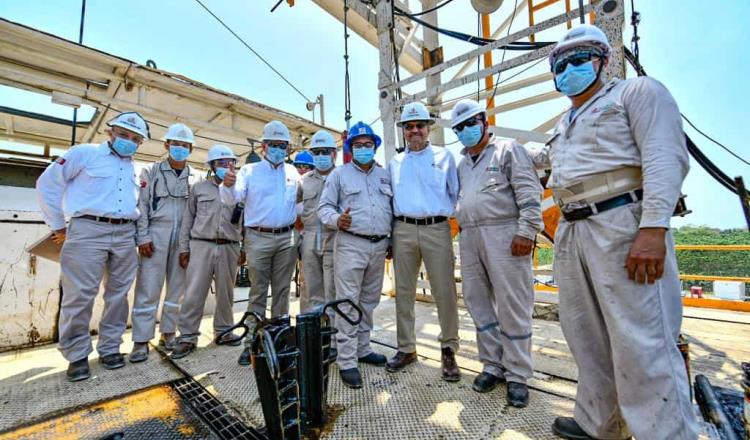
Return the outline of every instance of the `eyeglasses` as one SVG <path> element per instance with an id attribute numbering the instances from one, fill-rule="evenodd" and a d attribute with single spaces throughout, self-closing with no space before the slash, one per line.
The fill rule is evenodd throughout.
<path id="1" fill-rule="evenodd" d="M 351 146 L 353 149 L 360 148 L 374 148 L 375 145 L 374 142 L 359 142 L 355 143 L 352 143 Z"/>
<path id="2" fill-rule="evenodd" d="M 217 159 L 213 161 L 212 161 L 216 166 L 223 167 L 229 167 L 233 166 L 237 162 L 233 159 Z"/>
<path id="3" fill-rule="evenodd" d="M 330 149 L 313 149 L 309 152 L 314 156 L 318 156 L 329 155 L 334 150 Z"/>
<path id="4" fill-rule="evenodd" d="M 268 142 L 267 144 L 269 148 L 271 147 L 286 150 L 288 147 L 289 143 L 287 142 Z"/>
<path id="5" fill-rule="evenodd" d="M 483 121 L 484 120 L 480 117 L 476 117 L 469 119 L 460 123 L 454 127 L 453 128 L 454 133 L 458 133 L 464 130 L 465 127 L 472 127 Z"/>
<path id="6" fill-rule="evenodd" d="M 136 143 L 137 144 L 141 144 L 143 141 L 143 137 L 139 135 L 126 130 L 116 126 L 112 128 L 112 133 L 117 137 L 121 137 Z"/>
<path id="7" fill-rule="evenodd" d="M 591 61 L 595 57 L 599 58 L 603 55 L 600 52 L 592 50 L 578 50 L 563 56 L 554 62 L 552 69 L 552 71 L 556 76 L 564 72 L 569 63 L 576 67 Z"/>
<path id="8" fill-rule="evenodd" d="M 415 123 L 406 123 L 402 126 L 405 131 L 409 131 L 415 129 L 423 129 L 427 126 L 427 122 L 417 122 Z"/>

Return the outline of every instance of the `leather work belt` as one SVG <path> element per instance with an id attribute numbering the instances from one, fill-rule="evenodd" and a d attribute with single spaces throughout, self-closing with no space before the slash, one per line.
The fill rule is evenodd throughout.
<path id="1" fill-rule="evenodd" d="M 414 218 L 403 216 L 395 216 L 394 218 L 399 221 L 404 222 L 410 224 L 421 226 L 430 225 L 441 223 L 447 221 L 447 217 L 443 216 L 438 216 L 422 218 Z"/>
<path id="2" fill-rule="evenodd" d="M 571 222 L 585 219 L 593 215 L 618 207 L 626 205 L 642 200 L 643 196 L 642 188 L 594 204 L 567 212 L 563 212 L 563 216 L 567 221 Z"/>
<path id="3" fill-rule="evenodd" d="M 279 228 L 268 228 L 256 226 L 249 226 L 248 228 L 259 232 L 266 233 L 271 233 L 275 234 L 284 233 L 290 231 L 294 226 L 293 224 L 288 226 Z"/>
<path id="4" fill-rule="evenodd" d="M 113 218 L 105 217 L 90 215 L 83 215 L 75 218 L 81 218 L 95 221 L 100 222 L 112 224 L 127 224 L 133 222 L 133 220 L 121 218 Z"/>
<path id="5" fill-rule="evenodd" d="M 231 240 L 223 239 L 217 239 L 197 238 L 191 237 L 192 240 L 196 240 L 209 242 L 222 245 L 225 244 L 236 244 L 240 242 Z"/>
<path id="6" fill-rule="evenodd" d="M 376 243 L 381 241 L 389 237 L 386 235 L 367 235 L 359 234 L 345 230 L 341 230 L 341 231 L 353 236 L 361 238 L 369 241 L 372 243 Z"/>

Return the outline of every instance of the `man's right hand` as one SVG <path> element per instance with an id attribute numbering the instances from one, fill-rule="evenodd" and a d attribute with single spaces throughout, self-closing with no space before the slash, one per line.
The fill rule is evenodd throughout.
<path id="1" fill-rule="evenodd" d="M 224 177 L 223 182 L 224 186 L 229 187 L 233 187 L 236 182 L 236 176 L 235 172 L 233 168 L 229 168 Z"/>
<path id="2" fill-rule="evenodd" d="M 179 262 L 180 266 L 184 269 L 187 269 L 189 263 L 190 257 L 189 251 L 184 253 L 179 254 Z"/>
<path id="3" fill-rule="evenodd" d="M 54 233 L 53 234 L 51 238 L 53 242 L 54 243 L 59 245 L 63 244 L 66 238 L 66 228 L 63 228 L 52 232 Z"/>
<path id="4" fill-rule="evenodd" d="M 352 219 L 350 213 L 349 215 L 350 211 L 351 208 L 346 208 L 346 210 L 340 215 L 338 219 L 337 224 L 338 229 L 343 230 L 347 230 L 350 228 Z"/>
<path id="5" fill-rule="evenodd" d="M 149 258 L 153 255 L 155 249 L 153 243 L 151 242 L 147 242 L 149 243 L 142 244 L 138 246 L 138 251 L 140 256 L 144 257 Z"/>

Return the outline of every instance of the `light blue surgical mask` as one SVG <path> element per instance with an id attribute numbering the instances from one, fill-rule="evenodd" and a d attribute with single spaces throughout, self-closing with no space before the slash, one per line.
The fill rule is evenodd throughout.
<path id="1" fill-rule="evenodd" d="M 460 142 L 466 147 L 473 147 L 478 144 L 481 140 L 483 136 L 483 123 L 479 123 L 472 126 L 464 127 L 464 129 L 456 134 Z"/>
<path id="2" fill-rule="evenodd" d="M 115 137 L 112 147 L 117 154 L 123 157 L 129 157 L 133 155 L 136 151 L 138 147 L 137 143 L 120 137 Z"/>
<path id="3" fill-rule="evenodd" d="M 572 63 L 567 66 L 565 71 L 555 76 L 555 84 L 557 89 L 565 95 L 570 97 L 578 95 L 582 93 L 592 85 L 596 80 L 598 75 L 593 66 L 593 61 L 590 61 L 575 67 Z"/>
<path id="4" fill-rule="evenodd" d="M 275 164 L 279 164 L 285 159 L 286 155 L 286 149 L 279 148 L 277 147 L 269 146 L 267 150 L 266 157 L 271 163 Z"/>
<path id="5" fill-rule="evenodd" d="M 353 149 L 353 159 L 359 163 L 365 165 L 369 164 L 373 159 L 375 150 L 372 148 L 363 147 L 361 148 L 357 148 Z"/>
<path id="6" fill-rule="evenodd" d="M 176 145 L 169 145 L 169 154 L 172 159 L 176 161 L 181 162 L 186 160 L 190 154 L 190 149 L 182 146 Z"/>
<path id="7" fill-rule="evenodd" d="M 227 172 L 228 172 L 228 168 L 222 167 L 216 167 L 214 172 L 217 178 L 221 180 L 224 180 L 224 178 Z"/>
<path id="8" fill-rule="evenodd" d="M 319 155 L 313 156 L 313 161 L 316 169 L 324 171 L 330 169 L 333 165 L 333 160 L 331 154 L 325 155 Z"/>

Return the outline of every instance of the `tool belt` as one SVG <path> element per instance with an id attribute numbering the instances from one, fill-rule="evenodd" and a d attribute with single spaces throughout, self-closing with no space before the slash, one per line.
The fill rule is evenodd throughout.
<path id="1" fill-rule="evenodd" d="M 370 241 L 372 243 L 376 243 L 381 241 L 389 237 L 386 235 L 367 235 L 359 234 L 345 230 L 341 230 L 341 232 L 347 233 L 347 234 Z"/>
<path id="2" fill-rule="evenodd" d="M 443 216 L 438 216 L 422 218 L 414 218 L 403 216 L 395 216 L 394 218 L 399 221 L 414 225 L 423 226 L 437 224 L 447 221 L 447 217 Z"/>
<path id="3" fill-rule="evenodd" d="M 563 213 L 564 218 L 569 222 L 585 219 L 593 215 L 618 207 L 639 201 L 643 199 L 643 192 L 641 188 L 600 202 L 591 204 L 588 206 Z"/>
<path id="4" fill-rule="evenodd" d="M 100 222 L 112 224 L 127 224 L 133 222 L 133 220 L 121 218 L 113 218 L 105 217 L 90 215 L 83 215 L 75 218 L 81 218 L 95 221 Z"/>
<path id="5" fill-rule="evenodd" d="M 294 226 L 294 224 L 288 226 L 279 228 L 268 228 L 257 226 L 250 226 L 247 228 L 263 233 L 270 233 L 275 234 L 284 233 L 290 231 Z"/>
<path id="6" fill-rule="evenodd" d="M 191 237 L 192 240 L 196 240 L 209 242 L 222 245 L 225 244 L 237 244 L 240 242 L 231 240 L 223 239 L 217 239 L 199 238 Z"/>
<path id="7" fill-rule="evenodd" d="M 565 188 L 561 188 L 553 189 L 553 196 L 556 203 L 561 207 L 573 203 L 581 203 L 590 205 L 605 201 L 643 187 L 640 167 L 625 167 L 617 170 L 601 173 L 591 176 L 580 182 L 571 185 Z"/>

